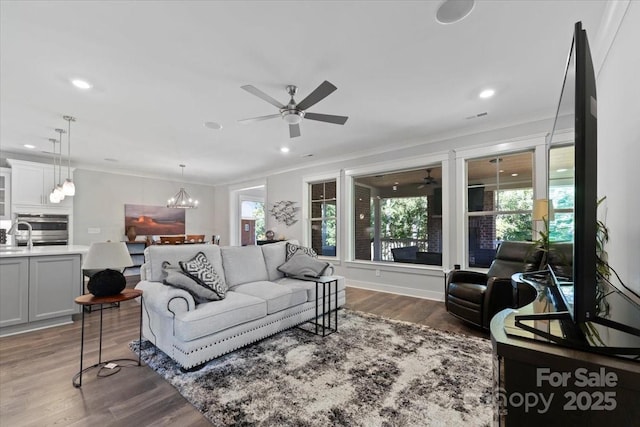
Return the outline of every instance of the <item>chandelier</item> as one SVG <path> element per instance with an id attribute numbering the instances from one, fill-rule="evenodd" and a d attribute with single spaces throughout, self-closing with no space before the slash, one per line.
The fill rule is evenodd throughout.
<path id="1" fill-rule="evenodd" d="M 49 197 L 50 201 L 53 203 L 58 203 L 65 199 L 65 195 L 63 189 L 63 187 L 60 182 L 61 180 L 62 154 L 62 134 L 66 132 L 62 129 L 58 128 L 54 130 L 59 133 L 59 137 L 60 151 L 58 157 L 58 179 L 56 182 L 55 175 L 55 157 L 57 153 L 55 153 L 55 143 L 54 146 L 54 187 Z"/>
<path id="2" fill-rule="evenodd" d="M 56 181 L 56 158 L 57 154 L 56 145 L 59 142 L 55 139 L 51 138 L 48 140 L 52 143 L 53 151 L 53 187 L 49 195 L 49 201 L 56 204 L 61 202 L 61 192 L 55 191 L 57 190 Z"/>
<path id="3" fill-rule="evenodd" d="M 68 139 L 68 160 L 67 177 L 62 186 L 62 191 L 65 196 L 75 196 L 75 185 L 71 178 L 70 165 L 71 146 L 70 137 L 71 133 L 70 129 L 71 125 L 71 122 L 77 120 L 71 116 L 66 115 L 62 118 L 68 122 L 68 129 L 67 133 Z"/>
<path id="4" fill-rule="evenodd" d="M 191 198 L 187 191 L 182 186 L 177 194 L 168 200 L 167 205 L 168 208 L 177 208 L 181 209 L 196 208 L 198 204 L 198 201 Z M 184 181 L 184 171 L 185 165 L 183 164 L 178 165 L 182 168 L 182 177 Z"/>

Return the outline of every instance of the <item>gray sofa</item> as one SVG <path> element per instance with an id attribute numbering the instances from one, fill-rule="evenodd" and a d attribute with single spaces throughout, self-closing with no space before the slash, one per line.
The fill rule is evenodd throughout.
<path id="1" fill-rule="evenodd" d="M 135 288 L 143 291 L 143 336 L 173 359 L 184 369 L 190 369 L 222 355 L 271 335 L 313 319 L 316 308 L 316 282 L 286 277 L 277 268 L 286 261 L 286 241 L 262 246 L 222 247 L 215 245 L 173 245 L 151 246 L 145 249 L 145 262 L 141 268 L 141 280 Z M 199 252 L 204 253 L 218 274 L 229 288 L 225 299 L 197 304 L 191 294 L 185 290 L 166 285 L 162 281 L 164 276 L 163 263 L 167 261 L 174 265 L 191 258 Z M 338 306 L 345 305 L 345 279 L 338 276 Z M 318 305 L 322 312 L 322 298 Z M 334 301 L 333 293 L 330 298 Z"/>

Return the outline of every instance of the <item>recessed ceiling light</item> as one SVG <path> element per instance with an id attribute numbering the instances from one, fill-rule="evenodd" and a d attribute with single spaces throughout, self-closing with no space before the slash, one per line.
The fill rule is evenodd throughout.
<path id="1" fill-rule="evenodd" d="M 511 176 L 513 177 L 517 177 L 518 175 L 518 173 L 512 173 Z"/>
<path id="2" fill-rule="evenodd" d="M 280 150 L 283 153 L 287 153 L 291 150 L 287 147 L 281 147 Z"/>
<path id="3" fill-rule="evenodd" d="M 495 94 L 495 90 L 491 89 L 486 89 L 481 92 L 480 91 L 479 97 L 483 99 L 491 98 Z"/>
<path id="4" fill-rule="evenodd" d="M 206 121 L 208 122 L 204 122 L 204 126 L 210 129 L 217 130 L 218 130 L 222 129 L 222 125 L 216 122 L 210 121 Z"/>
<path id="5" fill-rule="evenodd" d="M 80 79 L 72 79 L 71 82 L 74 86 L 80 89 L 87 90 L 92 88 L 93 86 L 92 84 L 84 80 Z"/>
<path id="6" fill-rule="evenodd" d="M 436 14 L 436 20 L 442 24 L 452 24 L 460 21 L 469 15 L 474 7 L 475 1 L 473 0 L 446 0 L 439 7 Z"/>
<path id="7" fill-rule="evenodd" d="M 24 144 L 24 147 L 28 149 L 34 149 L 35 147 L 34 145 L 28 144 Z"/>

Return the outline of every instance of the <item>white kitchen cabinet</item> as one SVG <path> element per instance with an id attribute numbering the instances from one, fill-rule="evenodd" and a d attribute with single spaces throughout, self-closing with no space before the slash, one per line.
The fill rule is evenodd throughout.
<path id="1" fill-rule="evenodd" d="M 59 179 L 56 168 L 55 179 L 53 165 L 11 159 L 7 159 L 7 163 L 11 166 L 11 201 L 14 211 L 20 210 L 24 207 L 40 207 L 45 206 L 49 208 L 72 209 L 73 203 L 73 197 L 67 197 L 59 203 L 51 203 L 49 200 L 49 195 L 54 186 L 54 182 L 62 184 L 66 178 L 67 171 L 64 167 Z"/>
<path id="2" fill-rule="evenodd" d="M 10 184 L 11 180 L 11 170 L 7 168 L 0 168 L 0 220 L 11 220 L 11 198 L 10 196 L 11 192 L 11 188 Z"/>
<path id="3" fill-rule="evenodd" d="M 8 326 L 22 324 L 28 322 L 28 318 L 29 276 L 29 258 L 25 257 L 17 258 L 0 258 L 0 275 L 1 279 L 0 288 L 0 328 Z"/>
<path id="4" fill-rule="evenodd" d="M 61 255 L 5 256 L 0 259 L 0 336 L 32 330 L 44 327 L 53 326 L 70 322 L 73 314 L 79 312 L 79 307 L 74 301 L 81 291 L 82 287 L 81 262 L 81 254 L 65 254 Z"/>
<path id="5" fill-rule="evenodd" d="M 80 255 L 56 255 L 52 256 L 31 257 L 29 261 L 29 322 L 70 315 L 78 311 L 74 300 L 78 295 L 81 284 L 81 272 Z"/>

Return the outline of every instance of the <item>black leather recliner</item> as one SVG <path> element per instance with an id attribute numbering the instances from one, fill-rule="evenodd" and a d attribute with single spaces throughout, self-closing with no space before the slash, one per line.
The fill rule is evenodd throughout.
<path id="1" fill-rule="evenodd" d="M 452 270 L 447 277 L 445 292 L 445 305 L 448 312 L 455 316 L 485 329 L 489 328 L 490 320 L 497 312 L 514 306 L 513 293 L 511 282 L 511 277 L 514 273 L 535 271 L 539 269 L 542 261 L 543 252 L 535 242 L 525 242 L 505 241 L 500 244 L 495 257 L 487 273 L 462 270 Z"/>

